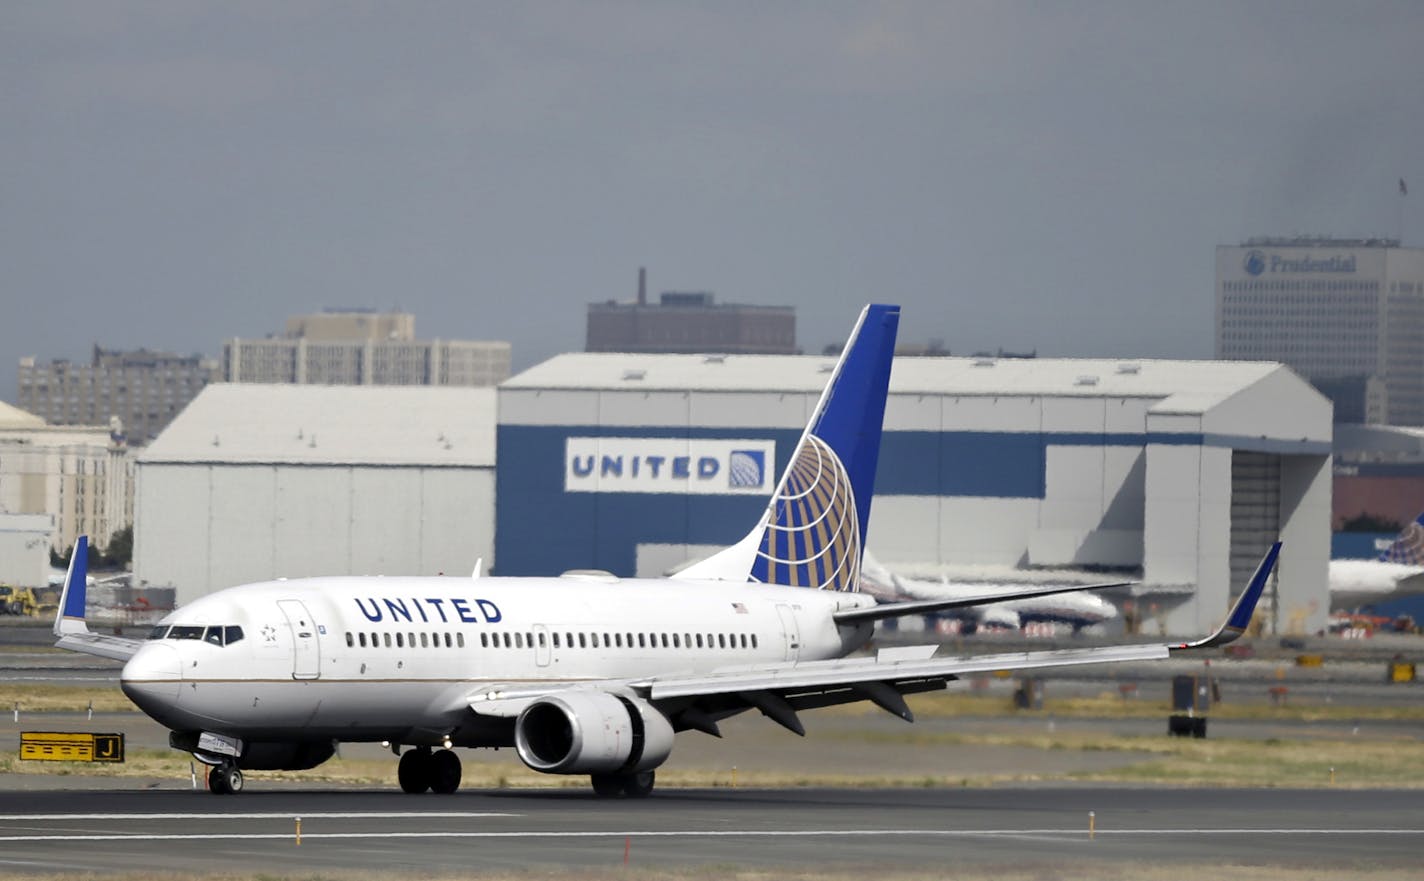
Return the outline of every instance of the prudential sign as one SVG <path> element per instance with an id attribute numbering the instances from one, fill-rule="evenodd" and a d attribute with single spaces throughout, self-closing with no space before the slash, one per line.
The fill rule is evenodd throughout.
<path id="1" fill-rule="evenodd" d="M 564 485 L 566 492 L 717 494 L 768 494 L 771 490 L 771 472 L 774 468 L 775 442 L 771 440 L 724 440 L 656 438 L 611 438 L 571 437 L 566 440 Z"/>

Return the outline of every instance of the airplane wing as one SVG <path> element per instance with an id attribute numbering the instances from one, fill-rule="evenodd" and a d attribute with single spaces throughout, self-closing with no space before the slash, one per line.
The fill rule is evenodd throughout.
<path id="1" fill-rule="evenodd" d="M 1036 669 L 1128 661 L 1162 660 L 1176 652 L 1225 645 L 1240 636 L 1248 626 L 1281 547 L 1277 541 L 1262 560 L 1254 576 L 1216 632 L 1195 642 L 1133 645 L 983 655 L 938 657 L 935 645 L 884 650 L 874 657 L 748 666 L 695 675 L 675 675 L 635 681 L 566 683 L 554 689 L 518 685 L 492 687 L 471 698 L 469 707 L 479 714 L 515 716 L 533 701 L 556 690 L 590 687 L 626 691 L 644 697 L 669 716 L 678 730 L 697 729 L 718 736 L 717 720 L 754 708 L 795 733 L 805 734 L 796 711 L 866 700 L 910 722 L 914 719 L 903 695 L 942 689 L 948 682 L 970 674 L 1004 670 Z"/>
<path id="2" fill-rule="evenodd" d="M 53 629 L 57 647 L 73 651 L 116 660 L 126 660 L 134 655 L 142 644 L 142 640 L 91 632 L 87 627 L 86 614 L 88 538 L 82 535 L 77 538 L 65 580 Z"/>

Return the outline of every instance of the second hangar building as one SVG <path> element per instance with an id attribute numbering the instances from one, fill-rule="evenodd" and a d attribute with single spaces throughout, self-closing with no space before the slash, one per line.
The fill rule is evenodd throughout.
<path id="1" fill-rule="evenodd" d="M 1266 611 L 1276 629 L 1321 629 L 1329 607 L 1326 575 L 1330 540 L 1331 404 L 1287 367 L 1275 363 L 963 358 L 896 358 L 893 369 L 867 546 L 885 563 L 924 565 L 1142 570 L 1141 593 L 1183 600 L 1163 603 L 1165 628 L 1176 635 L 1213 628 L 1272 541 L 1286 542 L 1275 580 L 1278 602 Z M 566 569 L 599 568 L 621 575 L 654 576 L 739 539 L 757 518 L 828 377 L 834 359 L 825 357 L 652 355 L 583 353 L 558 356 L 508 380 L 498 390 L 495 571 L 504 575 L 552 574 Z"/>

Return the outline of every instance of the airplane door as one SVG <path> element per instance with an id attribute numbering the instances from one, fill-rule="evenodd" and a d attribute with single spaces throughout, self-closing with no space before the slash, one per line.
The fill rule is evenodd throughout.
<path id="1" fill-rule="evenodd" d="M 277 602 L 288 623 L 292 634 L 294 651 L 293 660 L 293 679 L 319 679 L 319 648 L 316 624 L 304 604 L 297 600 L 281 600 Z"/>
<path id="2" fill-rule="evenodd" d="M 781 623 L 781 628 L 785 643 L 785 661 L 795 661 L 799 659 L 800 642 L 799 627 L 794 610 L 788 605 L 779 603 L 776 607 Z"/>
<path id="3" fill-rule="evenodd" d="M 533 628 L 534 646 L 537 666 L 542 667 L 549 666 L 551 659 L 551 651 L 550 636 L 546 626 L 535 624 Z"/>

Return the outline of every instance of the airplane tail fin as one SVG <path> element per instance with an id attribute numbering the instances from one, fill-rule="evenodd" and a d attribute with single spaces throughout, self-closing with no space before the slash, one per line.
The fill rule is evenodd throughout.
<path id="1" fill-rule="evenodd" d="M 854 592 L 859 588 L 862 550 L 865 544 L 891 366 L 899 317 L 899 306 L 871 304 L 864 309 L 759 522 L 741 542 L 678 573 L 680 578 L 747 581 Z"/>
<path id="2" fill-rule="evenodd" d="M 1424 565 L 1424 513 L 1421 513 L 1414 522 L 1407 525 L 1399 534 L 1393 543 L 1380 557 L 1380 561 L 1413 565 Z"/>
<path id="3" fill-rule="evenodd" d="M 88 541 L 87 536 L 81 535 L 76 540 L 62 590 L 53 630 L 55 637 L 88 632 L 86 621 L 87 575 Z"/>

